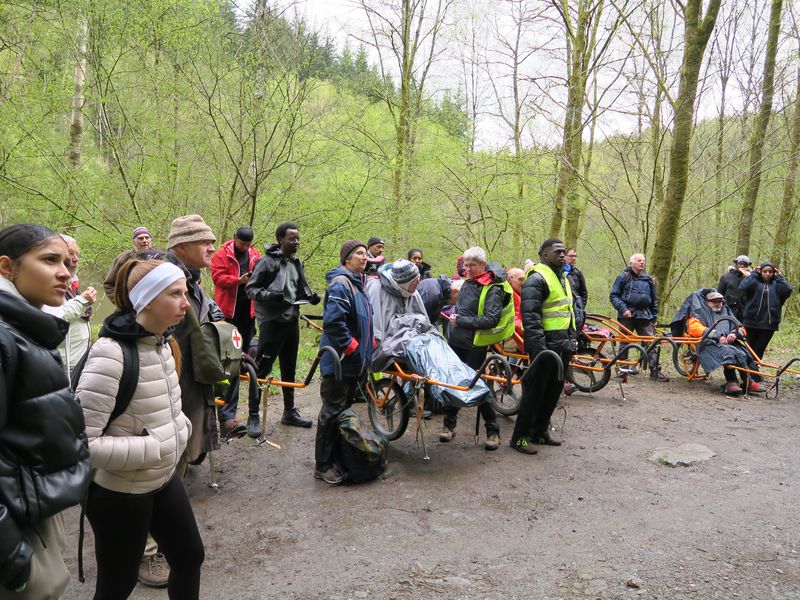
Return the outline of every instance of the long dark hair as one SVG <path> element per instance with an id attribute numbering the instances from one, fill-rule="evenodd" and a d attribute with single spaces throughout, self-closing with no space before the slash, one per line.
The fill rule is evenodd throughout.
<path id="1" fill-rule="evenodd" d="M 35 248 L 41 245 L 48 239 L 57 235 L 54 231 L 41 225 L 33 224 L 16 224 L 0 230 L 0 256 L 7 256 L 15 262 L 30 251 Z"/>

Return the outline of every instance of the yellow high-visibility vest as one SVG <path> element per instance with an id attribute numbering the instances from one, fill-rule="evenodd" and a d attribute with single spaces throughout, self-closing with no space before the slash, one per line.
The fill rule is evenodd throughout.
<path id="1" fill-rule="evenodd" d="M 549 294 L 542 304 L 542 326 L 544 331 L 566 330 L 571 326 L 575 329 L 575 319 L 573 307 L 573 297 L 571 287 L 568 278 L 564 277 L 564 285 L 552 269 L 544 263 L 538 263 L 530 270 L 536 272 L 543 276 L 549 289 Z"/>
<path id="2" fill-rule="evenodd" d="M 474 346 L 488 346 L 500 342 L 509 338 L 513 335 L 514 329 L 514 317 L 513 290 L 507 281 L 503 281 L 484 286 L 480 295 L 478 309 L 478 315 L 483 317 L 485 300 L 491 287 L 500 285 L 507 298 L 504 304 L 497 326 L 489 329 L 476 330 L 473 339 Z"/>

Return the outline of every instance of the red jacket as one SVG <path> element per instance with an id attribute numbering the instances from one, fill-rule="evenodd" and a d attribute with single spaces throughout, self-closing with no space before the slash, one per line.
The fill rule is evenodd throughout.
<path id="1" fill-rule="evenodd" d="M 211 262 L 211 274 L 215 289 L 215 300 L 227 319 L 232 318 L 234 313 L 240 274 L 239 264 L 234 252 L 234 240 L 229 240 L 223 244 L 213 256 Z M 249 261 L 249 271 L 253 270 L 255 264 L 261 255 L 256 248 L 252 246 L 248 249 Z M 250 315 L 252 319 L 255 315 L 255 309 L 251 300 L 250 305 Z"/>

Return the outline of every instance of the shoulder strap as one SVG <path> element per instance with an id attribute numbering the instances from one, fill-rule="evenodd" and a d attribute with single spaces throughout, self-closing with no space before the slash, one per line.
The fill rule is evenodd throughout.
<path id="1" fill-rule="evenodd" d="M 126 411 L 132 399 L 138 384 L 139 368 L 139 354 L 135 342 L 123 341 L 118 340 L 123 356 L 123 370 L 117 394 L 114 408 L 111 413 L 108 422 L 109 424 Z"/>
<path id="2" fill-rule="evenodd" d="M 332 279 L 328 287 L 332 286 L 333 284 L 337 282 L 346 284 L 350 290 L 354 298 L 357 296 L 358 291 L 353 283 L 350 278 L 344 275 L 338 275 Z"/>
<path id="3" fill-rule="evenodd" d="M 135 342 L 116 340 L 121 349 L 123 358 L 123 369 L 119 384 L 114 406 L 103 432 L 104 433 L 111 422 L 124 413 L 130 404 L 138 384 L 139 369 L 139 355 Z M 85 367 L 89 353 L 88 349 L 81 357 L 75 367 L 70 385 L 74 393 L 77 389 L 80 377 Z"/>

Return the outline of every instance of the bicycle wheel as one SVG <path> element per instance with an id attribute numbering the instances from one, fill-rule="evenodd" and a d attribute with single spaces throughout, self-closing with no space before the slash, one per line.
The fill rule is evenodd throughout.
<path id="1" fill-rule="evenodd" d="M 369 419 L 373 427 L 390 441 L 400 438 L 406 430 L 409 422 L 412 402 L 407 398 L 400 384 L 390 378 L 384 378 L 377 381 L 367 382 L 373 388 L 365 393 L 367 401 Z M 374 402 L 372 394 L 379 400 L 380 407 Z"/>
<path id="2" fill-rule="evenodd" d="M 611 377 L 611 371 L 601 359 L 611 359 L 612 345 L 604 345 L 596 350 L 588 348 L 574 355 L 566 370 L 566 379 L 575 385 L 578 390 L 587 393 L 597 392 L 606 386 Z M 601 367 L 602 371 L 594 370 Z"/>
<path id="3" fill-rule="evenodd" d="M 486 382 L 493 396 L 492 405 L 497 413 L 507 416 L 512 416 L 518 413 L 521 402 L 521 389 L 509 388 L 506 381 L 499 382 L 492 380 L 487 380 Z M 488 374 L 493 376 L 505 378 L 504 367 L 499 361 L 493 361 L 488 364 L 486 369 Z M 528 361 L 524 361 L 524 365 L 517 364 L 512 366 L 511 379 L 520 379 Z"/>
<path id="4" fill-rule="evenodd" d="M 674 367 L 679 374 L 685 377 L 694 376 L 698 368 L 697 364 L 698 360 L 697 355 L 693 347 L 689 344 L 679 344 L 676 350 L 673 351 L 673 363 Z"/>

